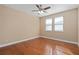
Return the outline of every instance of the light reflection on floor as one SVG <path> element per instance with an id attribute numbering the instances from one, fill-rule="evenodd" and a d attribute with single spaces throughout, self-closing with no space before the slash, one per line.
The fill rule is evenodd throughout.
<path id="1" fill-rule="evenodd" d="M 55 51 L 57 55 L 61 54 L 62 55 L 72 55 L 73 53 L 68 49 L 64 47 L 60 46 L 57 45 Z"/>
<path id="2" fill-rule="evenodd" d="M 52 47 L 50 45 L 46 45 L 45 48 L 45 55 L 52 55 Z"/>
<path id="3" fill-rule="evenodd" d="M 54 49 L 51 47 L 53 46 L 47 45 L 45 47 L 45 53 L 43 54 L 48 55 L 54 55 L 52 54 L 57 55 L 73 55 L 73 53 L 68 49 L 64 47 L 56 45 Z"/>

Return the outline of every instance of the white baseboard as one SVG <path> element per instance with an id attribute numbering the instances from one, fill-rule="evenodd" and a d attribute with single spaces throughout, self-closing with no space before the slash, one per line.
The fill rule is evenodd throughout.
<path id="1" fill-rule="evenodd" d="M 55 38 L 43 36 L 36 36 L 22 40 L 18 41 L 5 44 L 1 45 L 0 44 L 0 48 L 3 47 L 5 47 L 11 45 L 18 43 L 25 41 L 31 40 L 37 38 L 41 37 L 51 39 L 61 41 L 69 43 L 75 44 L 79 45 L 78 44 L 77 42 L 73 42 L 65 40 Z"/>
<path id="2" fill-rule="evenodd" d="M 69 43 L 76 44 L 78 45 L 78 43 L 76 42 L 69 41 L 61 39 L 51 37 L 43 36 L 39 36 L 41 37 L 51 39 L 61 41 Z"/>
<path id="3" fill-rule="evenodd" d="M 5 47 L 11 45 L 18 43 L 25 41 L 31 40 L 39 37 L 40 36 L 36 36 L 22 40 L 18 41 L 5 44 L 1 45 L 0 44 L 0 48 L 3 47 Z"/>

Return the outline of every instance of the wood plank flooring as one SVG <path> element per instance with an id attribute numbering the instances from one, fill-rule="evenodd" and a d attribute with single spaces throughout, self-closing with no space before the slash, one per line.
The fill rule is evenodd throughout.
<path id="1" fill-rule="evenodd" d="M 40 38 L 42 37 L 31 40 L 19 43 L 12 45 L 6 47 L 0 48 L 0 55 L 79 55 L 79 49 L 77 45 L 72 44 L 59 41 L 49 39 L 45 38 Z"/>

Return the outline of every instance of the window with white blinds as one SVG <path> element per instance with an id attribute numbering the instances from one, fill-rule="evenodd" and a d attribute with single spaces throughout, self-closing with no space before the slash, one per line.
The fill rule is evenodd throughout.
<path id="1" fill-rule="evenodd" d="M 56 17 L 54 21 L 54 30 L 59 32 L 63 32 L 63 25 L 64 23 L 63 16 L 59 16 L 61 17 Z"/>
<path id="2" fill-rule="evenodd" d="M 45 23 L 46 27 L 45 26 L 45 31 L 52 31 L 52 18 L 47 18 Z"/>

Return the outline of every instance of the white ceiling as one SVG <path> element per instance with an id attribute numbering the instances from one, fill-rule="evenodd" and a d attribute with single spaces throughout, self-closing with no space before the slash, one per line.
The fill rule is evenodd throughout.
<path id="1" fill-rule="evenodd" d="M 56 13 L 64 11 L 71 9 L 73 9 L 79 7 L 79 4 L 43 4 L 43 7 L 50 6 L 51 6 L 51 8 L 47 10 L 46 9 L 47 13 L 40 14 L 40 15 L 37 13 L 32 12 L 32 10 L 38 10 L 36 6 L 34 5 L 36 4 L 6 4 L 8 5 L 4 5 L 6 6 L 14 9 L 28 13 L 33 15 L 36 16 L 40 17 L 45 16 Z"/>

